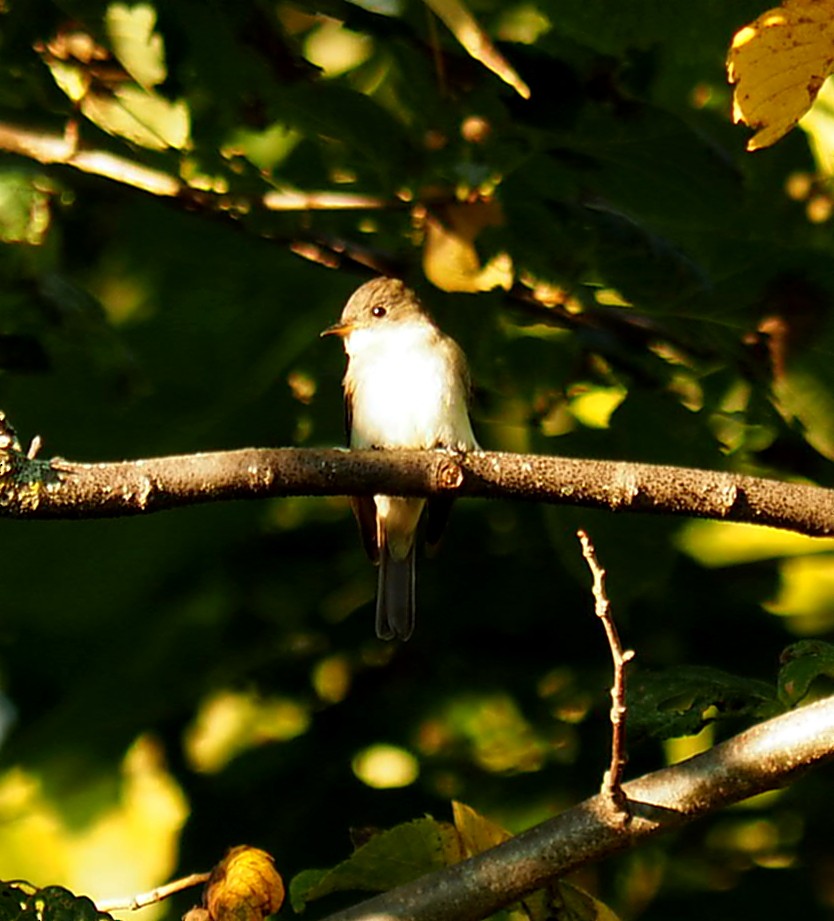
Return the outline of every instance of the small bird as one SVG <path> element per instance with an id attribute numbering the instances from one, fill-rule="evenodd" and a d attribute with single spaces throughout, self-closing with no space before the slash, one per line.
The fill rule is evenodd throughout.
<path id="1" fill-rule="evenodd" d="M 338 322 L 321 333 L 341 336 L 348 359 L 343 385 L 350 447 L 355 449 L 386 448 L 477 450 L 468 412 L 469 378 L 465 357 L 457 343 L 439 329 L 416 295 L 399 279 L 380 277 L 363 284 L 350 296 Z M 413 632 L 415 609 L 415 535 L 424 509 L 428 504 L 427 541 L 434 544 L 439 539 L 451 506 L 451 500 L 378 496 L 353 498 L 351 502 L 367 553 L 379 567 L 375 630 L 381 639 L 408 639 Z"/>

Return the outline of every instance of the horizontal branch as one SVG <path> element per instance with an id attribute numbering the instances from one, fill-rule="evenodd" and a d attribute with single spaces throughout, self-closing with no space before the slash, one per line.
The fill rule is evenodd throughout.
<path id="1" fill-rule="evenodd" d="M 756 726 L 694 758 L 625 784 L 623 790 L 628 799 L 631 817 L 627 823 L 617 822 L 604 795 L 599 795 L 475 857 L 412 882 L 328 917 L 325 921 L 364 921 L 392 917 L 402 921 L 477 921 L 543 887 L 553 879 L 749 797 L 790 783 L 799 772 L 834 757 L 834 696 Z"/>
<path id="2" fill-rule="evenodd" d="M 519 500 L 600 508 L 612 511 L 648 512 L 762 524 L 817 536 L 834 535 L 834 490 L 735 474 L 669 466 L 493 452 L 473 452 L 464 456 L 443 451 L 350 451 L 335 449 L 256 448 L 108 463 L 80 463 L 59 459 L 30 459 L 12 444 L 0 445 L 0 516 L 33 518 L 118 517 L 213 501 L 271 497 L 393 494 L 408 496 L 438 495 Z"/>

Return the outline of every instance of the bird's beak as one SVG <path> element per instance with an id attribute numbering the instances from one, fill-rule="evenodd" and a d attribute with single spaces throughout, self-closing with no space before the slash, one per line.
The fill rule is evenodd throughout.
<path id="1" fill-rule="evenodd" d="M 319 336 L 322 337 L 329 335 L 335 335 L 344 338 L 348 336 L 353 329 L 353 324 L 338 322 L 322 331 Z"/>

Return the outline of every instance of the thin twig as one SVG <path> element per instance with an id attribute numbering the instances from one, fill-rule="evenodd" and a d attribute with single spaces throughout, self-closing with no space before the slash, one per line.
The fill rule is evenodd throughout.
<path id="1" fill-rule="evenodd" d="M 125 898 L 117 898 L 100 900 L 95 903 L 98 910 L 104 912 L 131 910 L 136 910 L 161 901 L 183 890 L 206 883 L 209 879 L 210 873 L 204 872 L 202 873 L 195 873 L 166 884 L 144 893 Z"/>
<path id="2" fill-rule="evenodd" d="M 577 534 L 582 547 L 582 552 L 593 576 L 593 593 L 595 600 L 595 612 L 603 625 L 612 657 L 614 677 L 610 693 L 612 702 L 610 717 L 612 729 L 610 766 L 604 775 L 601 794 L 609 803 L 615 821 L 623 825 L 632 817 L 628 801 L 622 786 L 624 768 L 627 762 L 626 739 L 626 666 L 634 657 L 634 650 L 623 650 L 616 625 L 612 617 L 610 602 L 607 596 L 605 582 L 606 571 L 599 563 L 593 543 L 585 530 L 579 530 Z"/>

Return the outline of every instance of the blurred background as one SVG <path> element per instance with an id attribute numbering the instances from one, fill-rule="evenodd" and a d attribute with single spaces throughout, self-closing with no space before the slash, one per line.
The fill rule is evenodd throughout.
<path id="1" fill-rule="evenodd" d="M 257 446 L 343 445 L 340 343 L 319 339 L 357 285 L 380 271 L 404 275 L 468 354 L 475 384 L 473 419 L 484 448 L 724 469 L 831 485 L 834 448 L 830 122 L 824 90 L 813 117 L 768 152 L 746 153 L 747 129 L 731 125 L 724 59 L 734 32 L 763 11 L 762 3 L 559 0 L 468 3 L 506 67 L 529 87 L 530 99 L 467 53 L 441 19 L 419 0 L 130 4 L 82 0 L 0 3 L 0 405 L 25 442 L 41 435 L 42 455 L 101 461 Z M 376 573 L 364 557 L 346 499 L 294 499 L 209 505 L 117 521 L 0 522 L 0 876 L 63 885 L 96 898 L 133 895 L 177 875 L 210 868 L 232 844 L 267 848 L 285 877 L 346 858 L 353 829 L 385 828 L 428 814 L 447 820 L 455 798 L 517 832 L 595 793 L 607 764 L 610 661 L 575 532 L 583 526 L 595 542 L 624 644 L 636 650 L 630 774 L 685 757 L 781 707 L 775 691 L 781 650 L 800 639 L 829 637 L 834 626 L 833 543 L 750 527 L 499 502 L 458 502 L 439 555 L 419 561 L 417 632 L 406 645 L 380 643 L 372 631 Z M 823 772 L 582 873 L 578 881 L 626 918 L 774 916 L 786 906 L 822 918 L 834 909 L 831 777 Z M 137 189 L 126 162 L 171 178 L 177 197 Z M 78 150 L 120 157 L 112 176 L 67 165 Z M 309 208 L 284 208 L 296 190 L 313 196 Z M 190 904 L 188 895 L 154 912 L 174 916 Z M 65 145 L 57 157 L 40 154 L 46 142 Z M 314 918 L 341 901 L 311 904 Z"/>

